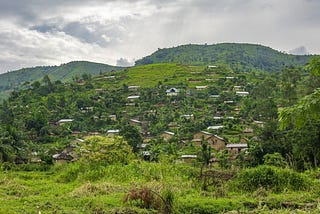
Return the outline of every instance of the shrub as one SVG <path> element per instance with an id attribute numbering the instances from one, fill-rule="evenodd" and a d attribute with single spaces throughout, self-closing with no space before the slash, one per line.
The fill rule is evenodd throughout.
<path id="1" fill-rule="evenodd" d="M 304 175 L 293 171 L 288 169 L 283 169 L 265 165 L 262 165 L 255 168 L 246 169 L 239 172 L 237 176 L 234 180 L 235 187 L 240 190 L 248 191 L 252 192 L 262 187 L 267 190 L 271 190 L 275 192 L 280 192 L 286 190 L 304 190 L 308 189 L 311 183 L 310 179 Z"/>

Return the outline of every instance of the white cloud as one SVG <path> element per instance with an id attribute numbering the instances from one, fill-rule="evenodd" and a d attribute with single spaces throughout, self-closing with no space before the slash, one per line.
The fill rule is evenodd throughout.
<path id="1" fill-rule="evenodd" d="M 306 47 L 311 53 L 319 53 L 320 47 L 320 41 L 318 37 L 320 30 L 319 24 L 320 16 L 318 9 L 320 5 L 320 1 L 304 0 L 263 0 L 259 1 L 251 0 L 154 0 L 129 0 L 111 1 L 95 0 L 91 1 L 79 0 L 65 0 L 48 1 L 26 0 L 17 1 L 3 0 L 0 3 L 0 73 L 5 71 L 27 66 L 60 64 L 73 60 L 87 60 L 112 64 L 116 64 L 118 59 L 127 59 L 131 63 L 132 59 L 138 59 L 160 48 L 176 46 L 181 44 L 198 43 L 243 42 L 263 44 L 282 51 L 287 51 L 302 45 Z"/>

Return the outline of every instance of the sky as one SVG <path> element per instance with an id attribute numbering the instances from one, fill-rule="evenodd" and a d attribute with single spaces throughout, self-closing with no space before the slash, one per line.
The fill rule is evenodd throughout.
<path id="1" fill-rule="evenodd" d="M 123 66 L 133 65 L 134 61 L 152 53 L 159 48 L 166 48 L 186 44 L 213 44 L 225 42 L 250 43 L 265 45 L 280 51 L 287 52 L 292 50 L 314 54 L 320 54 L 320 0 L 314 0 L 89 0 L 0 0 L 0 73 L 27 67 L 43 65 L 58 65 L 72 61 L 83 60 Z"/>

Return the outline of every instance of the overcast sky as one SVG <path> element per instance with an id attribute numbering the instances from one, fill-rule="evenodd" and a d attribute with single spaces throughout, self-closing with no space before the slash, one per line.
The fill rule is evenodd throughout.
<path id="1" fill-rule="evenodd" d="M 156 0 L 0 0 L 0 73 L 10 70 L 39 65 L 57 65 L 75 60 L 85 60 L 116 65 L 129 65 L 139 58 L 150 54 L 158 49 L 192 43 L 202 44 L 206 43 L 211 44 L 226 42 L 252 43 L 265 45 L 281 51 L 289 51 L 298 47 L 304 46 L 310 54 L 320 54 L 320 1 L 314 0 Z"/>

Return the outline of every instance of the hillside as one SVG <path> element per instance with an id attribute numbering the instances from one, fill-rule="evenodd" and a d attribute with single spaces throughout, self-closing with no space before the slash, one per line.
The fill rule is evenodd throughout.
<path id="1" fill-rule="evenodd" d="M 141 59 L 136 61 L 136 65 L 159 63 L 176 63 L 187 64 L 202 65 L 213 64 L 213 65 L 226 63 L 230 65 L 233 70 L 238 71 L 244 71 L 261 70 L 271 72 L 279 71 L 287 66 L 303 66 L 308 62 L 309 58 L 307 55 L 301 56 L 286 54 L 275 50 L 271 48 L 260 45 L 251 44 L 221 43 L 222 44 L 204 45 L 198 45 L 192 44 L 169 48 L 159 49 L 154 53 Z"/>
<path id="2" fill-rule="evenodd" d="M 307 170 L 304 174 L 295 171 L 309 169 L 313 162 L 313 153 L 318 147 L 318 126 L 306 126 L 301 129 L 284 132 L 278 129 L 278 109 L 295 104 L 297 100 L 320 86 L 320 79 L 299 68 L 287 68 L 279 72 L 246 71 L 236 72 L 226 63 L 217 66 L 187 65 L 171 63 L 158 63 L 131 67 L 90 77 L 82 76 L 67 83 L 46 79 L 14 93 L 0 105 L 0 172 L 0 193 L 3 199 L 0 213 L 55 213 L 223 213 L 227 212 L 280 213 L 290 213 L 298 209 L 308 212 L 318 213 L 319 170 Z"/>
<path id="3" fill-rule="evenodd" d="M 0 100 L 8 95 L 12 90 L 16 90 L 21 88 L 23 83 L 29 82 L 30 83 L 36 81 L 41 81 L 44 76 L 48 75 L 52 81 L 60 80 L 60 81 L 64 82 L 72 80 L 72 78 L 79 77 L 84 74 L 95 75 L 102 73 L 121 69 L 120 67 L 112 66 L 104 64 L 84 61 L 75 61 L 69 63 L 63 64 L 59 66 L 39 66 L 31 68 L 24 68 L 19 70 L 8 72 L 9 73 L 0 74 Z"/>

